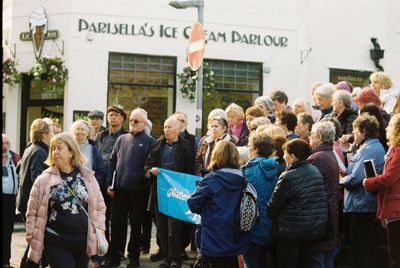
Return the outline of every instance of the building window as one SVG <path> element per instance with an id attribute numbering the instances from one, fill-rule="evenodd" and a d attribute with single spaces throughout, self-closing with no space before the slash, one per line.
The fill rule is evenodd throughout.
<path id="1" fill-rule="evenodd" d="M 148 116 L 153 124 L 152 135 L 157 137 L 163 133 L 163 124 L 168 115 L 172 114 L 174 109 L 176 81 L 176 58 L 172 57 L 165 57 L 142 55 L 114 53 L 110 53 L 109 58 L 109 68 L 108 105 L 112 105 L 118 103 L 123 106 L 128 115 L 134 108 L 139 107 L 144 109 L 149 112 Z M 129 129 L 128 119 L 124 123 L 124 128 Z"/>
<path id="2" fill-rule="evenodd" d="M 207 120 L 208 114 L 212 109 L 219 108 L 225 109 L 230 103 L 234 102 L 239 105 L 245 110 L 254 104 L 255 99 L 262 94 L 262 63 L 239 62 L 235 61 L 227 61 L 207 59 L 206 61 L 215 75 L 215 80 L 216 92 L 212 97 L 208 97 L 203 93 L 203 119 L 202 130 L 203 134 L 207 132 Z"/>

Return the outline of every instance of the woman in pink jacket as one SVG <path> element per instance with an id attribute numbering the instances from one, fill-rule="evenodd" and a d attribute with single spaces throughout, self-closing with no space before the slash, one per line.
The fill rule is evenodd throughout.
<path id="1" fill-rule="evenodd" d="M 395 114 L 391 119 L 386 130 L 390 148 L 386 156 L 386 163 L 382 174 L 372 178 L 364 179 L 363 184 L 366 190 L 372 192 L 378 191 L 378 201 L 377 218 L 381 220 L 383 225 L 387 231 L 387 235 L 388 251 L 390 267 L 400 267 L 400 114 Z"/>
<path id="2" fill-rule="evenodd" d="M 64 268 L 68 267 L 83 268 L 88 266 L 89 256 L 96 255 L 97 243 L 94 227 L 105 230 L 105 204 L 93 171 L 83 166 L 86 160 L 79 150 L 79 146 L 71 135 L 66 133 L 56 134 L 51 140 L 49 156 L 45 163 L 50 166 L 35 181 L 30 194 L 26 216 L 26 239 L 30 246 L 28 257 L 30 262 L 38 263 L 44 248 L 50 267 Z"/>

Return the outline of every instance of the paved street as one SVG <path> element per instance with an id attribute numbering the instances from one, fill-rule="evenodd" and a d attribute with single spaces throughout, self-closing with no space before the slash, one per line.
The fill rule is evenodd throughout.
<path id="1" fill-rule="evenodd" d="M 15 227 L 12 239 L 12 243 L 11 262 L 10 260 L 11 265 L 15 267 L 15 268 L 19 267 L 19 263 L 27 245 L 24 236 L 24 227 L 22 223 L 16 222 Z M 158 267 L 159 262 L 150 262 L 149 258 L 149 254 L 140 256 L 141 267 L 146 268 L 151 268 Z M 152 234 L 151 253 L 156 252 L 158 247 L 155 243 L 155 227 L 153 224 Z M 190 261 L 185 261 L 183 267 L 188 268 Z M 119 267 L 126 267 L 127 261 L 123 261 Z M 187 249 L 189 256 L 194 257 L 195 253 L 191 252 Z M 128 232 L 129 235 L 129 229 Z"/>

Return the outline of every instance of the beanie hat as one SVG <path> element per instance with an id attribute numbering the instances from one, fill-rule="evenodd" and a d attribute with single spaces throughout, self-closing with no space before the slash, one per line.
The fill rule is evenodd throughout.
<path id="1" fill-rule="evenodd" d="M 376 95 L 375 91 L 372 87 L 366 86 L 368 87 L 364 87 L 361 91 L 360 90 L 354 100 L 357 104 L 365 104 L 372 103 L 378 106 L 379 107 L 381 106 L 381 102 L 380 98 Z"/>
<path id="2" fill-rule="evenodd" d="M 349 82 L 345 81 L 341 81 L 336 84 L 336 88 L 339 90 L 344 90 L 350 93 L 352 93 L 352 89 L 353 89 L 352 85 Z"/>

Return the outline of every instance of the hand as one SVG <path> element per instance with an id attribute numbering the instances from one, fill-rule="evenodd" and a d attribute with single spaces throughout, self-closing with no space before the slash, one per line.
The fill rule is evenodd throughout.
<path id="1" fill-rule="evenodd" d="M 362 184 L 365 188 L 365 183 L 366 179 L 365 177 L 362 182 Z"/>
<path id="2" fill-rule="evenodd" d="M 111 197 L 109 198 L 113 198 L 115 193 L 114 194 L 113 187 L 112 189 L 110 185 L 108 188 L 107 186 L 107 194 Z"/>
<path id="3" fill-rule="evenodd" d="M 348 140 L 351 136 L 351 134 L 344 134 L 346 135 L 341 135 L 343 136 L 339 139 L 340 141 L 340 143 L 344 144 L 348 143 Z"/>
<path id="4" fill-rule="evenodd" d="M 159 171 L 158 168 L 154 167 L 153 166 L 150 170 L 150 172 L 152 175 L 157 176 Z"/>

